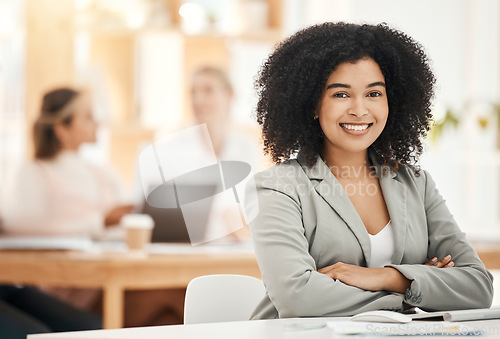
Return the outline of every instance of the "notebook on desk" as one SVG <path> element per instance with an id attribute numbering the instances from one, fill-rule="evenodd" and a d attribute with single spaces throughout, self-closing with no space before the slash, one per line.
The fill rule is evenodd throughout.
<path id="1" fill-rule="evenodd" d="M 83 251 L 91 249 L 93 245 L 92 241 L 86 237 L 73 237 L 51 236 L 2 236 L 0 239 L 0 250 L 79 250 Z"/>
<path id="2" fill-rule="evenodd" d="M 379 337 L 394 336 L 444 336 L 481 335 L 482 332 L 459 323 L 444 322 L 437 324 L 432 322 L 428 323 L 411 322 L 406 324 L 392 323 L 373 323 L 346 321 L 328 321 L 326 324 L 334 333 L 342 336 L 349 335 L 366 335 L 371 337 L 375 336 Z"/>
<path id="3" fill-rule="evenodd" d="M 424 335 L 482 335 L 483 331 L 461 323 L 467 321 L 500 319 L 500 308 L 479 309 L 433 312 L 426 312 L 416 308 L 411 310 L 417 312 L 413 314 L 402 314 L 398 312 L 388 311 L 372 311 L 361 313 L 352 317 L 350 321 L 333 321 L 327 322 L 328 327 L 338 334 L 348 335 L 372 334 L 389 336 Z M 375 317 L 374 313 L 383 313 L 385 312 L 389 313 L 383 317 Z M 370 317 L 367 316 L 371 313 Z"/>
<path id="4" fill-rule="evenodd" d="M 408 314 L 413 320 L 440 321 L 450 321 L 454 322 L 479 320 L 500 319 L 500 308 L 489 308 L 487 309 L 477 309 L 463 310 L 449 311 L 427 312 L 417 309 L 416 310 L 417 313 L 412 314 Z"/>

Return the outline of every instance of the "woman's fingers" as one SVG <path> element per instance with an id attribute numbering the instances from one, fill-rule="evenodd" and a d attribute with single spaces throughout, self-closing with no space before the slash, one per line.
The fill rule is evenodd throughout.
<path id="1" fill-rule="evenodd" d="M 331 271 L 336 267 L 337 267 L 343 264 L 342 262 L 337 262 L 336 264 L 324 267 L 318 270 L 319 273 L 327 274 L 327 272 Z"/>
<path id="2" fill-rule="evenodd" d="M 436 260 L 438 259 L 435 257 L 426 263 L 425 265 L 432 266 L 439 268 L 445 268 L 452 267 L 455 265 L 453 261 L 450 260 L 452 259 L 451 255 L 448 255 L 446 256 L 440 260 Z"/>
<path id="3" fill-rule="evenodd" d="M 430 266 L 437 262 L 438 261 L 437 257 L 435 257 L 433 258 L 426 263 L 424 264 Z"/>

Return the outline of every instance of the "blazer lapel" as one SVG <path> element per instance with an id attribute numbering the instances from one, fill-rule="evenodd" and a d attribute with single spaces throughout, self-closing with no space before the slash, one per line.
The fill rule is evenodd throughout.
<path id="1" fill-rule="evenodd" d="M 368 233 L 360 217 L 344 189 L 321 158 L 319 156 L 315 166 L 311 167 L 307 166 L 307 162 L 303 159 L 297 158 L 314 186 L 316 191 L 329 205 L 343 220 L 351 230 L 356 237 L 359 243 L 365 258 L 366 264 L 369 266 L 371 254 L 371 245 Z"/>
<path id="2" fill-rule="evenodd" d="M 366 264 L 369 267 L 371 258 L 371 244 L 368 233 L 360 217 L 344 189 L 332 173 L 328 167 L 318 155 L 317 163 L 312 167 L 308 166 L 306 159 L 299 156 L 297 159 L 308 176 L 312 183 L 316 191 L 343 220 L 351 230 L 356 237 L 359 243 L 365 258 Z M 407 223 L 407 208 L 406 204 L 407 196 L 407 189 L 405 185 L 398 181 L 396 172 L 390 170 L 383 175 L 382 174 L 383 167 L 377 162 L 373 153 L 369 149 L 369 155 L 376 172 L 390 217 L 394 233 L 395 243 L 395 248 L 392 263 L 399 264 L 403 258 Z"/>

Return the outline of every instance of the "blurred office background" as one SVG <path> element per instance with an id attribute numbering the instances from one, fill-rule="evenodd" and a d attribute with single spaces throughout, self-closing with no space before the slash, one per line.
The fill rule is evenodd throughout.
<path id="1" fill-rule="evenodd" d="M 87 147 L 83 152 L 92 161 L 109 163 L 117 169 L 128 187 L 132 187 L 138 144 L 155 139 L 155 135 L 179 129 L 192 121 L 189 86 L 191 73 L 201 65 L 212 65 L 226 69 L 235 88 L 235 100 L 233 110 L 235 128 L 250 135 L 258 136 L 258 129 L 252 115 L 256 99 L 252 84 L 260 65 L 276 43 L 303 27 L 323 21 L 385 22 L 406 32 L 420 42 L 427 51 L 438 81 L 434 110 L 436 123 L 426 143 L 426 150 L 421 166 L 430 171 L 462 229 L 472 238 L 500 237 L 500 2 L 494 0 L 388 1 L 374 2 L 362 0 L 252 0 L 0 0 L 0 182 L 4 183 L 12 169 L 31 154 L 30 131 L 42 93 L 59 85 L 69 84 L 89 87 L 93 90 L 97 118 L 102 122 L 98 143 Z"/>
<path id="2" fill-rule="evenodd" d="M 240 132 L 258 138 L 258 129 L 252 115 L 256 99 L 252 84 L 261 64 L 276 43 L 305 26 L 326 21 L 340 21 L 376 23 L 385 22 L 408 33 L 425 46 L 438 81 L 434 109 L 436 123 L 428 138 L 422 164 L 433 176 L 461 228 L 473 239 L 498 239 L 500 234 L 500 3 L 496 0 L 430 0 L 412 1 L 390 0 L 375 2 L 363 0 L 28 0 L 0 0 L 0 191 L 16 166 L 32 154 L 30 134 L 42 93 L 57 86 L 72 85 L 90 87 L 94 96 L 94 111 L 101 125 L 97 144 L 84 148 L 84 155 L 90 160 L 115 166 L 129 190 L 133 186 L 135 161 L 140 144 L 190 124 L 193 118 L 190 103 L 190 78 L 194 70 L 203 65 L 219 66 L 228 73 L 235 90 L 233 124 Z M 498 293 L 493 304 L 500 305 Z"/>

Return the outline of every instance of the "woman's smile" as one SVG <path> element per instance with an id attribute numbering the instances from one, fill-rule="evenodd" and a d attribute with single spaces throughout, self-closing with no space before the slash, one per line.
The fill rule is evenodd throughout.
<path id="1" fill-rule="evenodd" d="M 373 124 L 374 123 L 363 123 L 359 124 L 359 123 L 355 124 L 347 123 L 341 123 L 339 124 L 343 131 L 347 133 L 348 134 L 356 136 L 361 136 L 367 134 L 370 128 Z"/>

